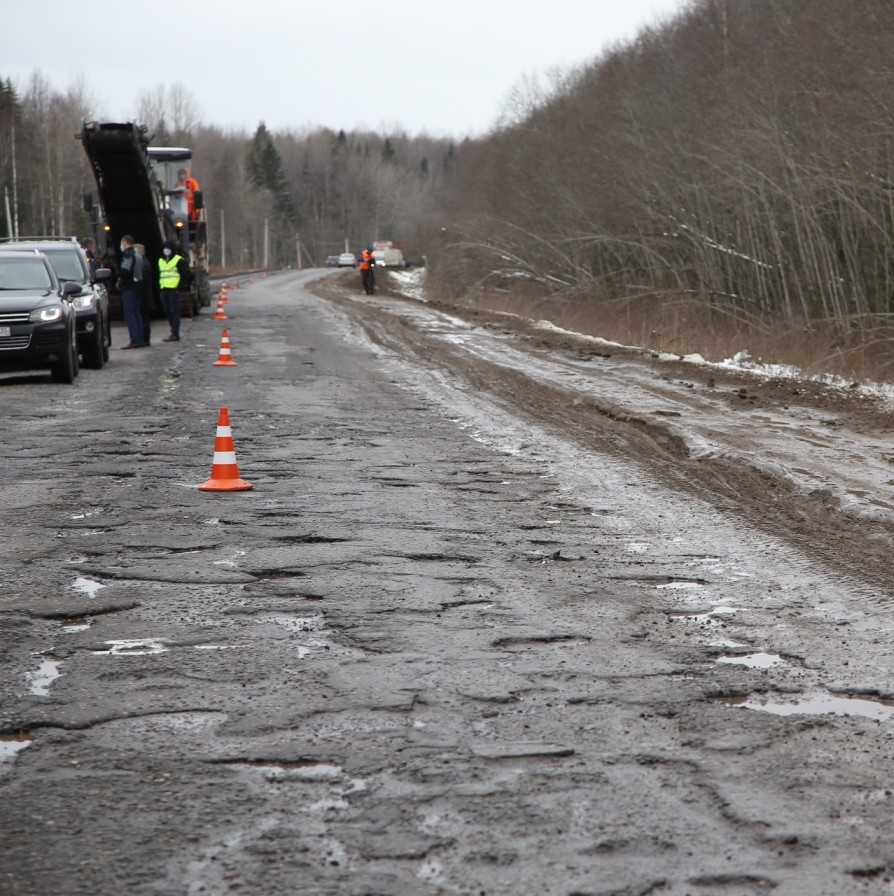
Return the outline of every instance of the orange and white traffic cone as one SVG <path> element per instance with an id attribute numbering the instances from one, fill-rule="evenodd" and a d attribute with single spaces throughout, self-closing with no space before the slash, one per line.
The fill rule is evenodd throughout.
<path id="1" fill-rule="evenodd" d="M 222 304 L 228 303 L 228 288 L 226 282 L 222 282 L 219 292 L 219 299 Z"/>
<path id="2" fill-rule="evenodd" d="M 227 408 L 221 408 L 219 414 L 211 473 L 211 477 L 197 489 L 207 491 L 238 491 L 250 489 L 254 486 L 240 478 L 235 456 L 235 451 Z"/>
<path id="3" fill-rule="evenodd" d="M 222 334 L 218 360 L 213 363 L 213 366 L 238 366 L 232 358 L 229 338 L 228 333 L 228 329 L 223 329 Z"/>
<path id="4" fill-rule="evenodd" d="M 224 310 L 223 304 L 219 295 L 218 299 L 216 312 L 212 319 L 215 320 L 227 320 L 228 318 Z"/>

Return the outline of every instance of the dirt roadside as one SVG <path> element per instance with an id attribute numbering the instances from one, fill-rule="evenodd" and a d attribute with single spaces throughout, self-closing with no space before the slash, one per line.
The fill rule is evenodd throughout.
<path id="1" fill-rule="evenodd" d="M 584 398 L 565 387 L 559 377 L 549 383 L 532 379 L 523 371 L 487 363 L 456 352 L 450 344 L 437 341 L 394 308 L 367 304 L 371 337 L 449 371 L 472 390 L 483 390 L 525 417 L 595 451 L 609 451 L 625 457 L 633 456 L 670 486 L 706 499 L 725 512 L 739 513 L 751 523 L 845 574 L 894 593 L 894 568 L 888 563 L 894 541 L 894 518 L 867 518 L 843 512 L 842 503 L 826 488 L 800 489 L 771 464 L 748 461 L 746 452 L 695 455 L 680 433 L 680 409 L 644 412 L 642 408 L 607 398 Z M 698 415 L 703 395 L 724 404 L 730 418 L 746 413 L 785 414 L 794 407 L 813 416 L 819 426 L 864 434 L 883 444 L 894 432 L 894 406 L 888 399 L 861 391 L 856 383 L 848 390 L 807 379 L 773 378 L 738 370 L 674 360 L 643 349 L 596 343 L 590 339 L 545 328 L 542 324 L 511 315 L 426 303 L 426 307 L 466 321 L 470 326 L 498 333 L 528 355 L 547 353 L 593 364 L 593 377 L 600 377 L 609 366 L 636 365 L 661 384 L 675 406 L 688 406 Z M 357 303 L 350 279 L 342 278 L 319 285 L 320 294 L 333 301 Z M 879 498 L 880 506 L 894 508 L 894 489 L 887 487 Z M 881 459 L 890 466 L 890 486 L 894 485 L 894 443 Z M 419 302 L 386 286 L 384 294 L 410 304 Z M 749 437 L 760 441 L 760 424 L 756 424 Z M 852 455 L 851 462 L 858 466 L 861 458 Z"/>

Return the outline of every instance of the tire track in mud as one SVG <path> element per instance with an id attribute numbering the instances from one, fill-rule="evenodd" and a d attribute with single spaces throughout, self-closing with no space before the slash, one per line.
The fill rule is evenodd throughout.
<path id="1" fill-rule="evenodd" d="M 339 306 L 377 344 L 414 365 L 438 369 L 474 393 L 488 395 L 501 409 L 559 435 L 563 439 L 598 453 L 608 453 L 639 464 L 670 488 L 694 495 L 726 513 L 745 518 L 747 523 L 793 546 L 806 555 L 855 580 L 877 588 L 894 589 L 894 575 L 888 562 L 894 538 L 894 525 L 878 520 L 870 522 L 844 514 L 835 498 L 822 491 L 803 493 L 792 483 L 739 457 L 709 456 L 693 457 L 683 438 L 660 421 L 647 418 L 633 409 L 568 390 L 559 383 L 545 385 L 522 372 L 469 355 L 461 347 L 414 326 L 412 319 L 386 307 L 349 297 L 339 285 L 325 282 L 314 287 L 317 294 Z M 536 332 L 537 348 L 542 351 L 545 343 L 558 351 L 569 348 L 569 335 Z M 533 343 L 522 322 L 513 342 L 515 348 L 526 352 Z M 494 324 L 507 333 L 506 321 L 493 319 Z M 686 370 L 688 379 L 697 379 L 701 371 Z M 463 317 L 463 309 L 449 308 L 450 315 Z M 482 325 L 482 313 L 474 312 L 475 323 Z M 687 401 L 684 389 L 675 399 Z"/>

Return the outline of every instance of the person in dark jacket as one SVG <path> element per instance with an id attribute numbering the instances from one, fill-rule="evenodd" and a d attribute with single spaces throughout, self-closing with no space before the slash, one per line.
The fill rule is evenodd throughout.
<path id="1" fill-rule="evenodd" d="M 96 272 L 99 267 L 99 262 L 96 255 L 96 244 L 94 239 L 90 238 L 86 238 L 82 241 L 81 245 L 84 250 L 90 269 L 91 275 L 95 277 Z"/>
<path id="2" fill-rule="evenodd" d="M 159 292 L 161 305 L 170 325 L 170 335 L 165 337 L 163 341 L 180 341 L 180 300 L 179 287 L 188 277 L 188 262 L 179 253 L 176 241 L 169 240 L 164 243 L 163 250 L 163 257 L 158 260 L 159 284 Z"/>
<path id="3" fill-rule="evenodd" d="M 120 242 L 120 250 L 122 255 L 117 286 L 121 293 L 122 311 L 131 341 L 121 349 L 143 348 L 145 344 L 140 302 L 139 285 L 142 269 L 142 263 L 134 248 L 133 236 L 123 235 Z"/>
<path id="4" fill-rule="evenodd" d="M 140 296 L 140 310 L 143 327 L 144 342 L 146 346 L 151 346 L 151 316 L 153 308 L 153 268 L 146 255 L 144 244 L 135 244 L 134 247 L 141 264 L 139 287 L 138 291 Z"/>

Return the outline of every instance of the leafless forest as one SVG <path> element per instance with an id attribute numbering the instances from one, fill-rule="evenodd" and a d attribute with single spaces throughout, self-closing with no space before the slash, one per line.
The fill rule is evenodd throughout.
<path id="1" fill-rule="evenodd" d="M 457 141 L 393 134 L 317 131 L 234 133 L 201 122 L 197 100 L 180 84 L 137 99 L 134 118 L 146 122 L 157 143 L 190 144 L 215 230 L 213 262 L 225 269 L 258 262 L 265 221 L 273 235 L 271 265 L 295 264 L 300 240 L 303 264 L 321 264 L 327 255 L 380 238 L 400 239 L 410 260 L 428 260 L 430 294 L 443 301 L 522 308 L 607 335 L 680 351 L 723 351 L 740 342 L 806 365 L 887 378 L 894 292 L 894 23 L 889 0 L 694 0 L 678 15 L 585 65 L 542 82 L 521 83 L 507 104 L 500 126 L 482 139 Z M 83 84 L 55 94 L 36 72 L 28 85 L 0 84 L 0 177 L 6 202 L 0 218 L 17 216 L 19 233 L 83 233 L 82 195 L 93 187 L 84 155 L 73 137 L 83 119 L 95 117 Z"/>

